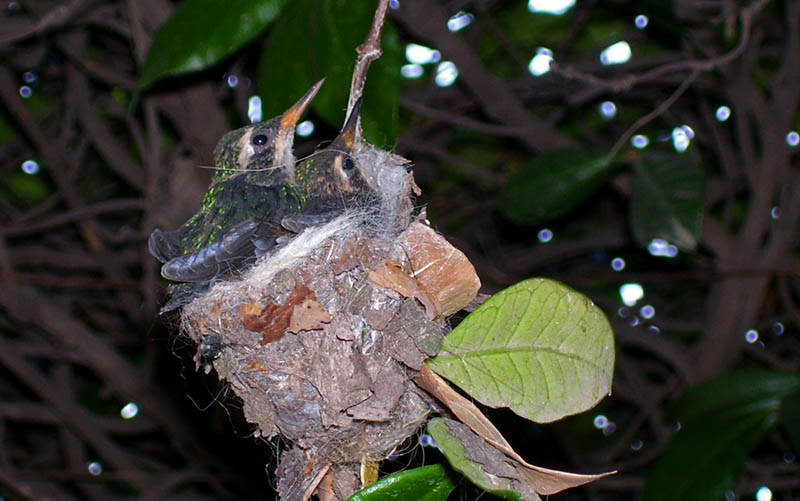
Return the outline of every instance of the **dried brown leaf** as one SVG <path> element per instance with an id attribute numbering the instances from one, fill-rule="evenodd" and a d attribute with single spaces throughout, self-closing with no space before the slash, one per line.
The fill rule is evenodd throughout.
<path id="1" fill-rule="evenodd" d="M 474 404 L 454 390 L 447 382 L 424 365 L 415 381 L 421 387 L 434 396 L 450 409 L 457 418 L 485 440 L 521 465 L 520 472 L 539 494 L 548 495 L 557 493 L 568 488 L 576 487 L 615 473 L 615 471 L 592 475 L 578 474 L 549 469 L 532 465 L 526 462 L 515 452 L 496 427 L 481 412 Z"/>
<path id="2" fill-rule="evenodd" d="M 331 316 L 325 311 L 320 303 L 313 298 L 313 291 L 311 295 L 305 299 L 293 309 L 288 331 L 296 334 L 303 330 L 316 330 L 324 328 L 324 325 L 331 321 Z"/>
<path id="3" fill-rule="evenodd" d="M 409 272 L 405 270 L 401 264 L 389 259 L 384 259 L 377 268 L 368 271 L 369 279 L 378 285 L 395 291 L 405 297 L 412 297 L 420 301 L 423 305 L 429 318 L 434 318 L 441 313 L 441 308 L 435 298 L 430 295 Z"/>
<path id="4" fill-rule="evenodd" d="M 240 306 L 238 311 L 242 317 L 244 325 L 248 330 L 262 333 L 260 344 L 264 345 L 281 338 L 290 327 L 297 307 L 301 307 L 298 311 L 300 317 L 294 325 L 295 327 L 312 324 L 311 318 L 315 309 L 313 304 L 309 304 L 310 308 L 302 306 L 305 300 L 317 301 L 313 291 L 303 284 L 299 284 L 294 287 L 289 296 L 283 304 L 271 303 L 263 307 L 255 303 L 250 303 Z M 331 318 L 323 311 L 320 304 L 316 318 L 321 317 L 321 313 L 327 316 L 327 322 Z M 300 327 L 295 333 L 304 328 Z"/>
<path id="5" fill-rule="evenodd" d="M 466 307 L 476 296 L 481 284 L 473 266 L 464 254 L 431 228 L 419 222 L 413 222 L 403 234 L 403 246 L 406 250 L 416 279 L 421 288 L 428 292 L 438 304 L 442 315 L 449 316 Z"/>

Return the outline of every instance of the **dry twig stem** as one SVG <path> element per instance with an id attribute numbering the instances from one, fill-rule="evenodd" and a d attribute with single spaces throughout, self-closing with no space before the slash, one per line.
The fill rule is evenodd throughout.
<path id="1" fill-rule="evenodd" d="M 364 42 L 356 49 L 358 56 L 356 64 L 353 72 L 345 122 L 346 123 L 357 100 L 362 96 L 368 70 L 371 62 L 379 58 L 382 54 L 381 47 L 381 36 L 384 23 L 389 4 L 389 0 L 380 0 L 369 32 Z M 361 135 L 360 116 L 359 123 L 356 129 L 356 140 Z"/>

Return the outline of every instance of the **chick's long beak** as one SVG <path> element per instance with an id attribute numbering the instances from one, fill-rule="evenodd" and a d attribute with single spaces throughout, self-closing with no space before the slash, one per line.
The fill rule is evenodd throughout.
<path id="1" fill-rule="evenodd" d="M 348 149 L 352 149 L 354 145 L 359 119 L 360 110 L 362 102 L 362 98 L 359 98 L 355 103 L 347 120 L 342 130 L 339 135 L 339 138 L 344 142 Z"/>
<path id="2" fill-rule="evenodd" d="M 291 107 L 286 111 L 285 111 L 281 117 L 279 129 L 280 130 L 279 134 L 284 136 L 292 132 L 297 122 L 306 108 L 317 94 L 325 79 L 323 78 L 316 83 Z"/>

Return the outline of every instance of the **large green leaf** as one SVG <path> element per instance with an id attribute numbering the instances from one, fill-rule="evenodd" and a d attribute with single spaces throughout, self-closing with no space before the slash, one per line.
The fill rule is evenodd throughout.
<path id="1" fill-rule="evenodd" d="M 165 76 L 189 73 L 210 67 L 252 40 L 277 18 L 287 0 L 184 0 L 176 11 L 159 29 L 148 52 L 147 57 L 139 76 L 138 89 L 144 89 Z"/>
<path id="2" fill-rule="evenodd" d="M 744 371 L 721 376 L 689 391 L 672 406 L 672 413 L 682 426 L 648 475 L 644 491 L 644 501 L 722 499 L 726 490 L 733 487 L 738 473 L 751 450 L 764 439 L 777 422 L 783 398 L 800 388 L 800 374 L 759 371 Z"/>
<path id="3" fill-rule="evenodd" d="M 262 97 L 264 117 L 278 115 L 297 99 L 299 90 L 308 88 L 321 77 L 326 77 L 326 82 L 312 103 L 312 108 L 327 122 L 335 128 L 342 128 L 353 68 L 357 57 L 355 48 L 363 42 L 370 28 L 375 10 L 375 3 L 356 0 L 297 0 L 288 7 L 285 15 L 268 39 L 262 55 L 259 71 L 259 85 Z M 383 56 L 371 65 L 364 91 L 364 103 L 362 109 L 362 122 L 366 138 L 375 144 L 382 146 L 392 145 L 397 133 L 401 54 L 399 39 L 391 21 L 387 19 L 382 36 Z"/>
<path id="4" fill-rule="evenodd" d="M 492 407 L 508 407 L 521 416 L 539 422 L 547 422 L 588 409 L 610 392 L 614 359 L 613 333 L 604 313 L 587 298 L 568 287 L 552 280 L 536 278 L 520 282 L 494 295 L 476 309 L 444 338 L 440 355 L 426 361 L 431 369 L 456 384 L 478 401 Z"/>
<path id="5" fill-rule="evenodd" d="M 607 155 L 603 153 L 579 149 L 561 149 L 541 153 L 511 176 L 501 196 L 501 206 L 506 215 L 515 222 L 527 224 L 535 224 L 554 219 L 568 213 L 586 200 L 613 173 L 613 168 L 606 164 Z"/>
<path id="6" fill-rule="evenodd" d="M 440 464 L 436 464 L 396 473 L 382 478 L 377 482 L 352 495 L 347 501 L 384 501 L 407 500 L 432 501 L 444 501 L 456 485 L 457 477 L 451 470 Z"/>
<path id="7" fill-rule="evenodd" d="M 646 247 L 652 239 L 659 238 L 673 243 L 682 249 L 690 251 L 695 249 L 701 235 L 704 203 L 704 174 L 702 169 L 689 154 L 650 152 L 641 155 L 634 164 L 634 175 L 631 214 L 634 235 L 639 244 Z"/>
<path id="8" fill-rule="evenodd" d="M 514 500 L 539 500 L 539 497 L 533 489 L 519 478 L 514 469 L 502 453 L 487 444 L 464 425 L 446 418 L 432 418 L 428 424 L 427 431 L 434 439 L 440 452 L 445 456 L 452 467 L 461 473 L 473 483 L 484 490 L 497 496 Z"/>

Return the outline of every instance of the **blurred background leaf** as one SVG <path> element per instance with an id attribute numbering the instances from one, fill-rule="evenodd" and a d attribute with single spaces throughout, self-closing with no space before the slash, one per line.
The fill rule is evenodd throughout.
<path id="1" fill-rule="evenodd" d="M 283 0 L 226 0 L 221 2 L 213 0 L 184 0 L 172 16 L 159 28 L 148 51 L 147 57 L 138 77 L 137 88 L 141 91 L 166 76 L 183 74 L 203 70 L 219 62 L 255 38 L 278 17 L 287 1 Z"/>
<path id="2" fill-rule="evenodd" d="M 607 153 L 580 149 L 563 149 L 543 152 L 537 155 L 513 174 L 508 181 L 501 196 L 501 205 L 506 215 L 515 222 L 532 225 L 556 219 L 565 215 L 574 210 L 589 198 L 613 173 L 614 169 L 607 164 Z"/>
<path id="3" fill-rule="evenodd" d="M 631 200 L 631 217 L 634 235 L 641 246 L 647 247 L 651 240 L 658 238 L 674 243 L 683 250 L 692 251 L 696 249 L 701 235 L 704 209 L 704 174 L 700 165 L 696 163 L 691 154 L 682 153 L 646 152 L 637 157 L 634 163 L 633 193 Z"/>

